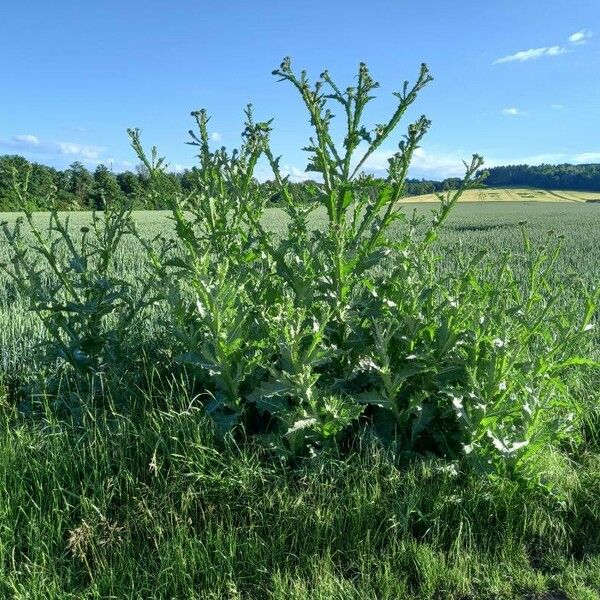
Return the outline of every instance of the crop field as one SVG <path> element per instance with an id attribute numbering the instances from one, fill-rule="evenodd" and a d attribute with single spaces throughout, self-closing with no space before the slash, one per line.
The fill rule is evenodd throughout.
<path id="1" fill-rule="evenodd" d="M 564 250 L 560 258 L 556 276 L 562 279 L 567 273 L 577 273 L 591 284 L 600 281 L 600 207 L 592 203 L 585 205 L 564 201 L 538 202 L 515 200 L 508 206 L 502 202 L 472 202 L 469 198 L 481 194 L 480 190 L 465 191 L 467 204 L 459 203 L 440 236 L 439 247 L 443 255 L 442 268 L 450 270 L 456 266 L 457 252 L 475 253 L 483 249 L 488 251 L 490 259 L 499 258 L 504 251 L 515 251 L 522 243 L 518 223 L 525 220 L 533 241 L 542 244 L 550 231 L 565 235 Z M 23 346 L 43 336 L 41 325 L 28 308 L 27 299 L 19 297 L 7 283 L 6 277 L 0 273 L 0 343 L 4 365 L 28 361 Z M 144 236 L 148 238 L 172 230 L 172 221 L 167 211 L 138 211 L 133 214 Z M 141 249 L 134 239 L 126 240 L 119 259 L 122 276 L 133 281 L 144 266 L 140 258 Z M 284 231 L 288 218 L 281 209 L 267 209 L 264 219 L 265 226 L 274 231 Z M 90 221 L 90 213 L 76 212 L 69 215 L 73 229 L 77 230 Z M 403 202 L 403 209 L 408 215 L 414 210 L 421 214 L 428 215 L 432 208 L 422 206 L 420 202 Z M 311 218 L 312 226 L 318 228 L 324 225 L 326 218 L 323 209 L 316 209 Z M 511 190 L 485 190 L 487 196 L 500 195 L 509 199 Z M 8 258 L 8 245 L 0 241 L 0 262 Z M 19 217 L 19 213 L 5 213 L 1 217 L 12 223 Z M 48 213 L 38 213 L 34 216 L 41 223 L 47 222 Z M 590 193 L 570 192 L 570 196 L 578 198 L 587 197 Z M 576 286 L 572 290 L 573 302 L 577 302 L 578 290 Z M 556 197 L 559 192 L 538 192 Z M 600 353 L 600 337 L 597 346 Z"/>
<path id="2" fill-rule="evenodd" d="M 521 202 L 525 201 L 544 202 L 600 202 L 600 192 L 585 192 L 569 190 L 548 190 L 536 188 L 489 188 L 467 190 L 461 199 L 461 202 Z M 434 194 L 429 194 L 420 196 L 414 198 L 420 202 L 434 202 L 438 200 Z M 407 202 L 412 201 L 409 198 Z"/>

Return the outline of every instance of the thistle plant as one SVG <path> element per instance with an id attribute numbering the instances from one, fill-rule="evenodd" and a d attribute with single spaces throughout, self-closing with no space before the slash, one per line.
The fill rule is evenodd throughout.
<path id="1" fill-rule="evenodd" d="M 154 194 L 163 195 L 169 203 L 177 237 L 180 243 L 179 252 L 165 261 L 158 260 L 151 243 L 145 245 L 159 276 L 173 282 L 165 295 L 174 317 L 169 326 L 182 351 L 175 356 L 175 360 L 189 369 L 207 385 L 206 392 L 214 398 L 206 407 L 224 430 L 238 423 L 245 408 L 241 388 L 258 367 L 262 359 L 261 346 L 255 332 L 257 312 L 261 306 L 255 295 L 260 294 L 262 274 L 252 265 L 259 257 L 252 222 L 260 221 L 266 201 L 260 194 L 253 176 L 256 164 L 264 150 L 270 129 L 269 122 L 254 122 L 252 108 L 248 105 L 242 147 L 229 155 L 225 149 L 211 150 L 207 126 L 209 118 L 205 110 L 192 112 L 199 132 L 190 131 L 191 144 L 198 149 L 199 168 L 195 172 L 197 178 L 193 189 L 188 195 L 173 193 L 165 183 L 165 162 L 158 158 L 154 148 L 149 160 L 142 146 L 138 130 L 130 130 L 133 148 L 148 170 Z"/>
<path id="2" fill-rule="evenodd" d="M 295 86 L 308 110 L 316 134 L 306 149 L 310 155 L 307 170 L 317 171 L 321 177 L 313 206 L 296 206 L 289 189 L 289 180 L 281 175 L 279 160 L 267 146 L 265 154 L 273 170 L 275 183 L 279 187 L 289 219 L 288 230 L 283 242 L 275 245 L 258 229 L 260 243 L 270 257 L 282 282 L 293 291 L 287 315 L 297 313 L 305 316 L 304 328 L 309 329 L 311 321 L 321 323 L 322 313 L 327 315 L 319 342 L 321 354 L 318 367 L 309 369 L 314 378 L 311 401 L 292 402 L 293 411 L 298 412 L 296 422 L 282 424 L 298 438 L 300 428 L 307 440 L 311 436 L 323 439 L 317 432 L 323 426 L 312 403 L 315 396 L 324 399 L 337 398 L 338 405 L 347 407 L 337 412 L 348 415 L 345 427 L 350 427 L 369 402 L 370 392 L 363 391 L 364 380 L 360 375 L 365 348 L 376 347 L 387 309 L 373 301 L 381 284 L 380 270 L 400 252 L 406 256 L 423 254 L 435 239 L 436 231 L 443 223 L 464 190 L 477 182 L 482 159 L 475 156 L 459 189 L 440 198 L 441 204 L 423 238 L 418 241 L 413 236 L 418 224 L 413 218 L 409 223 L 399 203 L 404 194 L 405 181 L 413 155 L 430 124 L 424 116 L 408 127 L 407 134 L 390 160 L 386 183 L 375 189 L 360 172 L 368 159 L 389 137 L 422 88 L 431 81 L 427 67 L 422 65 L 417 81 L 412 87 L 405 83 L 402 92 L 397 93 L 398 106 L 387 122 L 369 131 L 362 121 L 363 110 L 373 98 L 372 93 L 378 86 L 364 64 L 360 64 L 356 87 L 342 92 L 327 72 L 311 87 L 305 72 L 295 76 L 288 58 L 274 73 Z M 268 413 L 277 393 L 290 396 L 287 372 L 275 376 L 271 370 L 271 377 L 264 386 L 266 405 L 260 389 L 250 397 Z M 342 148 L 337 147 L 330 132 L 333 114 L 329 107 L 331 102 L 340 106 L 345 114 L 346 132 Z M 321 205 L 329 218 L 324 231 L 313 231 L 308 225 L 310 213 Z M 408 234 L 392 242 L 390 234 L 393 227 L 408 223 Z M 409 369 L 404 378 L 417 375 Z M 393 394 L 400 392 L 400 379 Z M 332 426 L 331 431 L 338 435 L 338 428 Z M 316 314 L 315 307 L 325 306 Z M 397 419 L 406 417 L 396 412 Z"/>
<path id="3" fill-rule="evenodd" d="M 55 209 L 51 210 L 46 227 L 42 227 L 28 208 L 11 228 L 6 221 L 1 224 L 3 236 L 13 250 L 12 261 L 0 265 L 22 295 L 29 300 L 30 309 L 38 315 L 49 337 L 41 342 L 41 366 L 52 367 L 57 362 L 65 377 L 52 377 L 47 390 L 58 394 L 58 383 L 74 384 L 79 391 L 89 391 L 94 395 L 100 392 L 106 376 L 113 374 L 118 381 L 132 364 L 125 360 L 125 345 L 140 314 L 153 300 L 150 290 L 154 287 L 154 281 L 128 282 L 117 275 L 114 264 L 124 237 L 136 232 L 128 204 L 108 205 L 102 213 L 93 212 L 88 224 L 74 232 L 69 217 L 62 217 Z M 28 173 L 13 172 L 13 188 L 22 206 L 28 206 Z"/>
<path id="4" fill-rule="evenodd" d="M 285 59 L 275 72 L 284 81 L 291 82 L 300 94 L 308 110 L 315 134 L 306 150 L 310 155 L 307 170 L 316 171 L 322 178 L 313 206 L 303 210 L 295 206 L 288 189 L 289 181 L 281 176 L 279 162 L 268 147 L 265 152 L 274 172 L 275 182 L 279 185 L 290 220 L 286 245 L 276 249 L 265 244 L 278 265 L 280 274 L 295 291 L 298 303 L 307 305 L 324 298 L 332 308 L 332 320 L 328 328 L 330 335 L 336 337 L 336 343 L 346 348 L 352 336 L 354 325 L 347 320 L 356 315 L 351 306 L 364 291 L 374 285 L 371 275 L 395 247 L 389 236 L 392 226 L 407 220 L 398 202 L 404 196 L 407 173 L 414 153 L 430 125 L 430 121 L 423 116 L 410 125 L 395 154 L 390 158 L 386 184 L 374 190 L 361 179 L 362 169 L 372 154 L 388 139 L 420 92 L 432 79 L 426 65 L 422 65 L 416 82 L 411 88 L 406 81 L 402 91 L 394 94 L 398 101 L 397 107 L 387 122 L 369 130 L 362 121 L 364 109 L 373 98 L 372 93 L 378 86 L 364 64 L 360 64 L 356 87 L 349 87 L 343 93 L 326 70 L 312 87 L 305 72 L 295 76 L 289 59 Z M 440 198 L 442 202 L 424 241 L 430 244 L 435 238 L 435 230 L 440 227 L 464 190 L 474 184 L 474 179 L 482 164 L 482 158 L 474 156 L 461 187 L 453 193 Z M 342 148 L 337 147 L 329 130 L 333 115 L 329 105 L 330 101 L 340 107 L 345 115 L 346 131 Z M 310 212 L 322 205 L 329 217 L 325 232 L 309 232 L 307 222 Z"/>
<path id="5" fill-rule="evenodd" d="M 577 437 L 579 415 L 565 373 L 580 366 L 599 367 L 583 350 L 595 317 L 600 293 L 582 288 L 584 312 L 564 301 L 566 288 L 555 285 L 552 273 L 561 249 L 561 239 L 551 236 L 544 247 L 534 247 L 523 228 L 522 252 L 515 256 L 507 254 L 500 263 L 489 261 L 484 250 L 469 258 L 457 253 L 455 271 L 441 275 L 438 235 L 465 190 L 480 184 L 485 175 L 482 158 L 474 154 L 455 190 L 440 194 L 430 217 L 405 215 L 402 202 L 411 161 L 431 124 L 424 115 L 409 125 L 388 162 L 386 179 L 377 182 L 366 172 L 373 153 L 386 147 L 409 108 L 432 78 L 423 64 L 415 82 L 395 94 L 397 106 L 385 122 L 368 127 L 363 116 L 379 85 L 361 63 L 354 86 L 342 88 L 326 70 L 313 85 L 304 71 L 296 75 L 287 57 L 273 73 L 299 93 L 314 131 L 308 146 L 308 171 L 316 173 L 310 202 L 298 203 L 270 143 L 271 121 L 256 122 L 248 106 L 240 150 L 212 149 L 206 110 L 192 112 L 196 125 L 189 143 L 199 152 L 194 184 L 186 193 L 172 183 L 167 164 L 155 148 L 145 152 L 138 129 L 129 131 L 133 148 L 148 174 L 150 203 L 169 206 L 176 239 L 172 242 L 161 235 L 149 240 L 136 231 L 129 206 L 109 206 L 75 237 L 67 221 L 53 211 L 48 232 L 41 231 L 30 212 L 12 229 L 4 225 L 4 234 L 14 250 L 13 262 L 3 265 L 49 331 L 48 356 L 61 361 L 82 379 L 97 380 L 132 363 L 122 349 L 145 307 L 160 299 L 171 369 L 184 368 L 191 376 L 193 390 L 221 430 L 237 437 L 254 436 L 278 455 L 292 461 L 334 445 L 366 438 L 394 449 L 400 457 L 439 456 L 483 473 L 509 473 L 526 481 L 538 480 L 535 462 L 548 447 Z M 134 287 L 116 276 L 112 264 L 124 236 L 134 235 L 146 252 L 145 278 Z M 265 209 L 269 201 L 254 177 L 260 159 L 272 167 L 271 191 L 275 190 L 288 224 L 279 237 L 265 226 Z M 338 145 L 331 125 L 336 109 L 343 117 L 344 132 Z M 325 227 L 317 229 L 310 222 L 316 210 L 326 214 Z M 22 231 L 25 221 L 36 243 L 28 249 Z M 26 195 L 26 182 L 14 184 L 17 192 Z"/>
<path id="6" fill-rule="evenodd" d="M 528 286 L 520 288 L 508 255 L 499 272 L 491 272 L 483 251 L 467 262 L 459 257 L 459 272 L 440 278 L 435 244 L 438 233 L 466 188 L 481 185 L 483 159 L 474 155 L 458 188 L 438 196 L 439 203 L 429 219 L 405 216 L 401 204 L 410 163 L 431 123 L 424 115 L 411 124 L 390 160 L 385 181 L 377 184 L 363 171 L 369 159 L 393 134 L 405 113 L 432 78 L 423 64 L 415 83 L 396 93 L 397 107 L 386 122 L 368 129 L 362 115 L 378 86 L 363 63 L 359 68 L 356 86 L 342 90 L 325 71 L 313 86 L 304 71 L 296 76 L 287 58 L 273 74 L 294 86 L 307 109 L 314 134 L 305 150 L 309 153 L 307 170 L 318 173 L 310 203 L 298 204 L 269 142 L 271 122 L 255 123 L 248 107 L 242 148 L 231 153 L 210 149 L 206 111 L 192 113 L 199 129 L 190 142 L 199 149 L 196 187 L 186 195 L 169 190 L 164 177 L 165 163 L 154 150 L 148 160 L 135 130 L 131 132 L 133 147 L 148 170 L 157 195 L 168 196 L 180 248 L 167 260 L 159 260 L 151 244 L 146 247 L 161 281 L 169 281 L 170 329 L 179 346 L 173 358 L 192 372 L 207 398 L 206 407 L 223 430 L 254 432 L 279 455 L 294 458 L 363 432 L 407 455 L 430 453 L 464 461 L 480 471 L 495 472 L 508 468 L 526 474 L 537 452 L 572 430 L 576 417 L 560 375 L 561 368 L 591 362 L 575 353 L 577 345 L 590 327 L 598 296 L 590 293 L 583 323 L 555 310 L 560 290 L 551 290 L 548 277 L 561 245 L 536 250 L 524 236 Z M 263 226 L 266 198 L 260 196 L 253 172 L 261 156 L 271 165 L 275 189 L 288 219 L 287 231 L 279 238 Z M 331 130 L 334 105 L 343 112 L 346 132 L 339 147 Z M 311 214 L 320 208 L 328 215 L 325 227 L 316 231 L 310 224 Z"/>

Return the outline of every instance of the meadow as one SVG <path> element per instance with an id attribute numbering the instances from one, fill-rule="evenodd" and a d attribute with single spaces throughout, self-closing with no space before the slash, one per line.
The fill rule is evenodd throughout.
<path id="1" fill-rule="evenodd" d="M 270 147 L 271 122 L 256 122 L 248 106 L 242 146 L 232 153 L 211 147 L 206 110 L 194 111 L 199 164 L 191 191 L 176 186 L 156 148 L 145 150 L 138 129 L 128 131 L 147 180 L 145 206 L 170 206 L 169 212 L 134 212 L 129 201 L 106 203 L 98 213 L 6 213 L 0 225 L 0 596 L 10 598 L 238 598 L 300 599 L 487 598 L 588 599 L 600 597 L 600 344 L 598 335 L 600 215 L 594 195 L 547 191 L 483 189 L 483 158 L 474 154 L 457 189 L 436 195 L 437 203 L 404 197 L 411 158 L 431 124 L 424 115 L 408 126 L 383 180 L 366 176 L 360 169 L 393 131 L 431 77 L 424 63 L 414 84 L 394 94 L 398 106 L 386 122 L 368 130 L 361 118 L 378 85 L 362 63 L 354 87 L 340 89 L 325 70 L 314 85 L 285 58 L 274 74 L 298 91 L 315 131 L 308 148 L 310 169 L 321 174 L 308 203 L 297 203 Z M 274 209 L 253 176 L 261 156 L 270 166 L 280 206 Z M 34 207 L 28 172 L 12 171 L 12 195 L 17 206 Z M 330 129 L 332 103 L 344 114 L 347 129 L 342 146 Z"/>

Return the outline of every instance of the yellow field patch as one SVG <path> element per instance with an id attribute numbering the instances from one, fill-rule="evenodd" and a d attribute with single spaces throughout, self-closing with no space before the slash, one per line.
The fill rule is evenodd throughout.
<path id="1" fill-rule="evenodd" d="M 466 191 L 461 198 L 459 202 L 480 202 L 484 201 L 491 202 L 522 202 L 526 201 L 543 202 L 586 202 L 590 200 L 600 200 L 600 192 L 588 192 L 570 191 L 550 190 L 526 188 L 485 188 L 483 189 L 474 189 Z M 402 202 L 437 202 L 438 200 L 435 194 L 422 195 L 404 198 Z"/>

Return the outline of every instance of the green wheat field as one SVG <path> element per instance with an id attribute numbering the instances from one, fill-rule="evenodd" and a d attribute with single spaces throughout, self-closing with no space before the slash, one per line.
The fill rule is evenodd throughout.
<path id="1" fill-rule="evenodd" d="M 488 251 L 490 256 L 500 257 L 503 251 L 513 251 L 520 243 L 519 222 L 526 221 L 532 240 L 543 244 L 549 231 L 565 235 L 565 249 L 560 258 L 560 277 L 571 272 L 584 276 L 591 284 L 600 281 L 600 205 L 590 201 L 600 195 L 592 192 L 559 192 L 543 190 L 511 189 L 468 190 L 451 216 L 441 235 L 440 243 L 444 257 L 443 264 L 449 270 L 456 266 L 455 259 L 458 250 L 474 253 L 483 249 Z M 24 347 L 43 333 L 34 315 L 27 310 L 27 301 L 16 296 L 0 272 L 0 281 L 3 285 L 0 291 L 0 338 L 3 355 L 3 364 L 28 363 Z M 169 211 L 138 211 L 133 214 L 142 232 L 149 238 L 172 228 Z M 135 240 L 126 240 L 119 259 L 124 278 L 134 279 L 143 265 L 139 256 L 140 248 Z M 429 195 L 403 201 L 405 213 L 410 214 L 414 210 L 421 214 L 428 214 L 434 197 Z M 275 231 L 283 231 L 287 222 L 285 213 L 276 208 L 266 210 L 265 227 Z M 89 212 L 68 213 L 72 227 L 76 230 L 90 221 Z M 312 217 L 316 228 L 325 223 L 327 215 L 319 208 Z M 11 222 L 19 217 L 19 213 L 3 213 L 2 218 Z M 8 247 L 0 245 L 0 261 L 6 260 Z M 47 219 L 47 213 L 39 212 L 34 217 L 44 223 Z M 578 293 L 576 288 L 571 290 L 575 301 Z M 535 198 L 523 200 L 528 195 Z M 476 201 L 483 197 L 486 202 Z"/>

